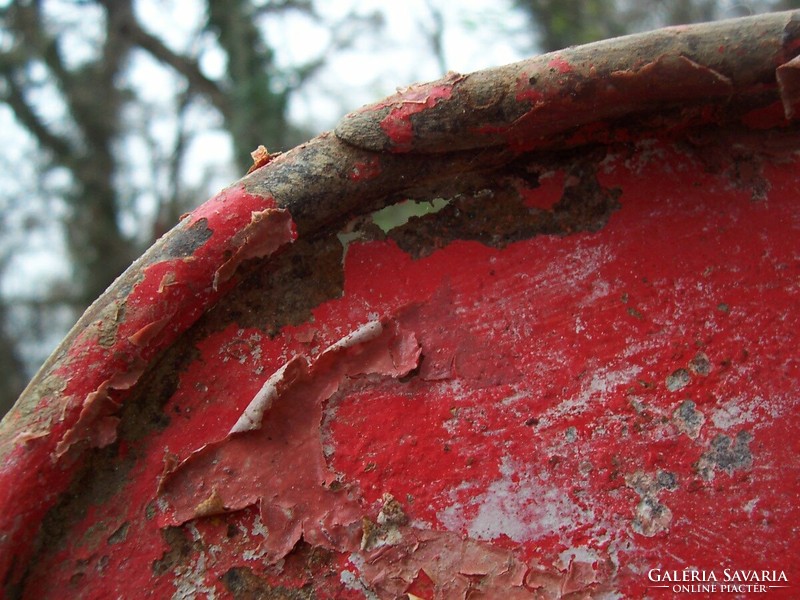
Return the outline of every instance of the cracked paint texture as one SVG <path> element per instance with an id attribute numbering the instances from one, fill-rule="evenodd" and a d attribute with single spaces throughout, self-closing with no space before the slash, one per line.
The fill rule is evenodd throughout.
<path id="1" fill-rule="evenodd" d="M 598 231 L 521 240 L 498 249 L 459 240 L 416 260 L 389 241 L 352 242 L 345 260 L 343 295 L 318 305 L 307 323 L 285 327 L 275 337 L 231 323 L 204 334 L 163 411 L 171 423 L 133 443 L 118 443 L 114 451 L 137 460 L 113 493 L 72 520 L 70 535 L 41 556 L 25 589 L 25 597 L 47 597 L 47 590 L 62 589 L 98 598 L 115 590 L 148 589 L 159 598 L 179 593 L 222 597 L 228 589 L 281 590 L 313 585 L 318 598 L 489 597 L 637 596 L 644 593 L 648 568 L 782 568 L 790 581 L 800 581 L 796 566 L 779 558 L 795 555 L 798 526 L 795 419 L 800 370 L 796 355 L 800 325 L 796 161 L 762 165 L 771 185 L 765 201 L 756 201 L 723 173 L 707 173 L 697 157 L 658 143 L 646 145 L 650 159 L 609 153 L 597 175 L 600 185 L 621 189 L 620 207 Z M 393 498 L 403 519 L 386 516 L 387 496 Z M 652 186 L 669 177 L 672 186 Z"/>
<path id="2" fill-rule="evenodd" d="M 148 362 L 170 345 L 232 286 L 219 287 L 218 268 L 230 255 L 247 257 L 271 253 L 295 237 L 289 212 L 275 207 L 273 198 L 249 194 L 236 184 L 216 196 L 176 227 L 174 235 L 155 244 L 142 261 L 144 266 L 133 282 L 119 281 L 116 296 L 90 307 L 50 360 L 56 360 L 44 382 L 58 381 L 58 387 L 42 384 L 32 399 L 38 403 L 31 419 L 18 404 L 1 423 L 6 444 L 16 422 L 25 420 L 26 425 L 13 439 L 26 441 L 11 448 L 2 447 L 6 467 L 0 471 L 0 501 L 5 507 L 13 503 L 22 507 L 16 515 L 4 510 L 0 516 L 0 570 L 4 574 L 31 551 L 30 542 L 35 532 L 25 529 L 41 520 L 76 473 L 78 462 L 67 455 L 75 447 L 77 457 L 85 447 L 102 448 L 116 441 L 119 415 L 128 391 L 135 385 Z M 279 215 L 279 219 L 260 219 L 261 227 L 245 226 L 252 215 Z M 18 472 L 11 467 L 24 460 L 28 468 Z M 253 234 L 240 239 L 237 235 L 243 229 Z M 51 366 L 48 361 L 41 373 L 47 373 Z M 228 210 L 234 204 L 242 211 Z"/>
<path id="3" fill-rule="evenodd" d="M 420 349 L 413 334 L 398 332 L 393 322 L 372 321 L 329 347 L 310 364 L 301 356 L 296 356 L 280 370 L 280 381 L 269 381 L 270 389 L 280 389 L 269 396 L 269 406 L 263 406 L 264 396 L 256 396 L 244 414 L 259 414 L 258 420 L 248 419 L 247 428 L 235 426 L 226 438 L 207 445 L 164 474 L 158 497 L 169 506 L 166 517 L 159 520 L 162 525 L 179 525 L 191 519 L 222 514 L 258 504 L 262 521 L 270 534 L 263 545 L 273 563 L 286 555 L 301 538 L 312 545 L 341 550 L 347 549 L 348 526 L 360 519 L 359 508 L 325 463 L 320 432 L 323 404 L 338 388 L 343 379 L 373 374 L 400 377 L 415 369 Z"/>

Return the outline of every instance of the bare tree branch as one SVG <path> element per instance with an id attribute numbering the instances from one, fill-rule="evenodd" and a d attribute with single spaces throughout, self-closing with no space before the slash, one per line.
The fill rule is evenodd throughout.
<path id="1" fill-rule="evenodd" d="M 151 242 L 159 238 L 178 222 L 180 215 L 188 207 L 182 206 L 186 196 L 183 186 L 181 173 L 192 136 L 187 127 L 186 113 L 195 97 L 191 89 L 187 89 L 176 98 L 176 133 L 174 143 L 164 157 L 158 150 L 158 142 L 149 135 L 145 136 L 150 149 L 152 178 L 156 182 L 159 178 L 159 173 L 163 173 L 166 178 L 165 188 L 156 194 L 156 202 L 155 217 L 152 224 Z"/>
<path id="2" fill-rule="evenodd" d="M 215 82 L 203 74 L 197 62 L 186 56 L 177 54 L 166 46 L 161 40 L 147 32 L 137 23 L 137 22 L 132 21 L 129 26 L 129 34 L 133 43 L 147 52 L 164 64 L 169 66 L 185 77 L 190 87 L 207 98 L 223 116 L 229 115 L 231 109 L 229 95 Z"/>
<path id="3" fill-rule="evenodd" d="M 53 154 L 53 158 L 62 163 L 68 161 L 73 149 L 69 141 L 65 138 L 55 133 L 45 125 L 43 121 L 30 104 L 17 80 L 18 75 L 13 67 L 8 67 L 4 61 L 0 61 L 0 72 L 4 78 L 5 86 L 4 93 L 0 99 L 12 109 L 18 121 L 48 150 Z"/>
<path id="4" fill-rule="evenodd" d="M 328 27 L 332 33 L 332 37 L 326 48 L 320 53 L 318 57 L 292 70 L 293 80 L 292 85 L 288 86 L 290 90 L 298 89 L 321 70 L 327 63 L 328 57 L 336 52 L 346 49 L 352 46 L 358 36 L 363 32 L 364 28 L 379 29 L 384 25 L 381 13 L 376 12 L 366 15 L 359 15 L 354 12 L 349 12 L 342 18 Z"/>
<path id="5" fill-rule="evenodd" d="M 282 13 L 288 10 L 294 10 L 308 14 L 317 17 L 313 2 L 306 0 L 283 0 L 278 2 L 272 1 L 268 1 L 254 7 L 254 16 L 258 16 L 268 14 Z"/>
<path id="6" fill-rule="evenodd" d="M 17 46 L 20 50 L 26 54 L 25 60 L 40 59 L 48 69 L 56 84 L 63 92 L 62 97 L 71 113 L 76 119 L 86 112 L 76 100 L 81 95 L 75 90 L 80 83 L 76 81 L 76 75 L 65 67 L 55 38 L 46 32 L 39 3 L 24 4 L 19 2 L 14 2 L 10 15 L 12 28 L 21 38 Z"/>

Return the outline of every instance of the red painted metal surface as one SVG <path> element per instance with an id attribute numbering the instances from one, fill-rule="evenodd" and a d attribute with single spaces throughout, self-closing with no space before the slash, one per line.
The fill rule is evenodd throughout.
<path id="1" fill-rule="evenodd" d="M 800 400 L 800 144 L 785 103 L 775 100 L 747 109 L 732 127 L 629 133 L 601 131 L 596 148 L 537 158 L 526 179 L 512 162 L 511 188 L 526 214 L 555 221 L 560 228 L 513 236 L 514 219 L 493 211 L 508 197 L 488 189 L 452 194 L 449 208 L 382 235 L 365 226 L 343 255 L 335 250 L 337 227 L 302 250 L 307 220 L 243 181 L 193 213 L 163 245 L 185 240 L 137 267 L 109 335 L 108 310 L 91 316 L 38 390 L 44 402 L 63 402 L 55 413 L 42 404 L 33 418 L 15 412 L 16 433 L 2 470 L 2 562 L 5 594 L 27 598 L 61 597 L 530 598 L 796 597 L 800 592 L 800 463 L 800 426 L 795 418 Z M 414 116 L 450 97 L 443 91 L 389 107 L 379 127 L 395 131 L 393 152 L 413 149 Z M 379 179 L 392 167 L 381 155 L 360 155 L 341 167 L 339 179 L 355 186 Z M 547 63 L 558 76 L 570 74 L 570 62 L 552 56 Z M 581 209 L 565 217 L 560 208 L 576 197 Z M 279 156 L 261 168 L 264 173 L 291 162 Z M 480 234 L 452 223 L 475 220 Z M 330 286 L 323 298 L 304 299 Z"/>

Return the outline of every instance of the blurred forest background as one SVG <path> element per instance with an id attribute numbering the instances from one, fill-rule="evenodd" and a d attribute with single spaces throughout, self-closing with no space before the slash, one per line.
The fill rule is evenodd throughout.
<path id="1" fill-rule="evenodd" d="M 364 103 L 378 99 L 409 83 L 437 78 L 449 70 L 467 72 L 572 45 L 668 25 L 720 19 L 800 6 L 800 0 L 756 0 L 745 2 L 697 0 L 433 0 L 172 0 L 0 0 L 0 416 L 9 408 L 32 375 L 78 317 L 128 265 L 189 210 L 245 172 L 251 163 L 250 152 L 262 143 L 272 151 L 285 150 L 333 126 L 340 116 Z"/>

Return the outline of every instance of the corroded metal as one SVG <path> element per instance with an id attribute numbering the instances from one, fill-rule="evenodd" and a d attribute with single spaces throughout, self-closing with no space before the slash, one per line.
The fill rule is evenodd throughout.
<path id="1" fill-rule="evenodd" d="M 795 121 L 798 13 L 782 13 L 712 25 L 678 28 L 567 50 L 503 68 L 417 86 L 345 118 L 336 130 L 278 157 L 259 153 L 254 171 L 193 212 L 143 256 L 85 314 L 0 426 L 0 579 L 7 597 L 207 597 L 394 598 L 657 596 L 677 586 L 760 586 L 774 594 L 796 595 L 800 573 L 793 562 L 800 528 L 797 405 L 800 337 L 798 131 Z M 404 199 L 448 201 L 441 210 L 383 232 L 370 213 Z M 673 581 L 686 566 L 695 568 L 695 580 Z"/>

